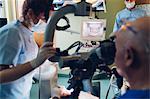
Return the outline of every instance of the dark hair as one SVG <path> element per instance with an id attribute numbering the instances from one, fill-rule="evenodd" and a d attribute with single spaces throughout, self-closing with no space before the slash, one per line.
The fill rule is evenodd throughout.
<path id="1" fill-rule="evenodd" d="M 37 16 L 41 13 L 45 11 L 48 3 L 48 0 L 25 0 L 22 8 L 22 14 L 24 18 L 27 13 L 29 9 L 32 9 L 35 15 Z"/>

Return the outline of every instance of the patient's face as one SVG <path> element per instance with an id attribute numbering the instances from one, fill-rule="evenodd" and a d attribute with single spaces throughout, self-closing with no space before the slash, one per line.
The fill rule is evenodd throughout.
<path id="1" fill-rule="evenodd" d="M 124 44 L 125 40 L 123 39 L 125 39 L 122 32 L 118 31 L 120 32 L 116 32 L 115 34 L 116 38 L 116 44 L 115 42 L 116 46 L 116 50 L 115 63 L 117 65 L 117 69 L 118 73 L 122 76 L 124 76 L 125 64 L 125 58 L 124 60 L 125 56 L 124 53 L 125 55 L 124 51 L 125 53 Z"/>

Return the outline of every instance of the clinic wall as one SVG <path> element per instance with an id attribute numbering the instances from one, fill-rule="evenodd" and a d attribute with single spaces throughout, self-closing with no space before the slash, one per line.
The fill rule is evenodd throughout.
<path id="1" fill-rule="evenodd" d="M 6 16 L 5 11 L 6 13 L 5 8 L 5 4 L 4 6 L 5 1 L 4 0 L 0 0 L 2 5 L 1 7 L 0 5 L 0 18 L 6 18 Z"/>
<path id="2" fill-rule="evenodd" d="M 2 0 L 2 1 L 4 5 L 4 9 L 5 13 L 3 14 L 6 14 L 2 16 L 6 17 L 8 22 L 10 22 L 16 19 L 16 0 Z"/>
<path id="3" fill-rule="evenodd" d="M 97 18 L 106 18 L 107 20 L 106 34 L 106 38 L 108 38 L 109 34 L 113 31 L 114 22 L 115 22 L 116 13 L 122 9 L 124 8 L 124 0 L 106 0 L 106 6 L 107 12 L 106 13 L 102 12 L 99 12 L 95 14 L 99 17 Z"/>

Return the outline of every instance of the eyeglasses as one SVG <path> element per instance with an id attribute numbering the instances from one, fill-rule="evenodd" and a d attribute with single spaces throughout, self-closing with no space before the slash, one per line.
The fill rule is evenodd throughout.
<path id="1" fill-rule="evenodd" d="M 122 25 L 120 29 L 124 30 L 128 30 L 134 33 L 135 34 L 137 34 L 137 31 L 133 28 L 135 27 L 132 27 L 130 23 L 125 23 L 127 24 Z"/>
<path id="2" fill-rule="evenodd" d="M 127 24 L 122 25 L 120 29 L 123 30 L 127 30 L 131 31 L 134 35 L 138 34 L 138 32 L 133 26 L 132 27 L 130 23 L 125 23 Z M 145 49 L 146 53 L 150 53 L 150 47 L 148 43 L 144 43 L 143 45 Z"/>
<path id="3" fill-rule="evenodd" d="M 136 1 L 134 0 L 126 0 L 124 1 L 131 2 Z"/>

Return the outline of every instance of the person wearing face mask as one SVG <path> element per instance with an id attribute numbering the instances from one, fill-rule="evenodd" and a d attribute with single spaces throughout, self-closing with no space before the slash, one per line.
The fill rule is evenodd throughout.
<path id="1" fill-rule="evenodd" d="M 44 43 L 40 49 L 39 51 L 39 49 L 33 38 L 33 34 L 31 29 L 33 25 L 37 24 L 41 18 L 43 21 L 45 12 L 48 2 L 48 0 L 25 0 L 22 9 L 22 15 L 19 19 L 12 22 L 0 28 L 0 40 L 1 44 L 0 49 L 0 99 L 30 99 L 30 92 L 32 85 L 32 78 L 36 70 L 35 69 L 41 65 L 47 58 L 52 57 L 56 53 L 56 49 L 52 47 L 54 43 L 46 42 Z"/>
<path id="2" fill-rule="evenodd" d="M 122 10 L 117 13 L 114 26 L 113 31 L 114 32 L 115 32 L 120 29 L 121 25 L 126 22 L 123 21 L 133 21 L 137 19 L 138 18 L 145 16 L 150 16 L 150 0 L 124 0 L 124 1 L 126 8 Z"/>

